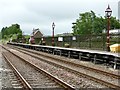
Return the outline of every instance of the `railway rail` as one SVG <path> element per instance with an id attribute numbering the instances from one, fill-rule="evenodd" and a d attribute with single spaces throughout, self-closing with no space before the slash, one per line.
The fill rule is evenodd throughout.
<path id="1" fill-rule="evenodd" d="M 36 50 L 52 54 L 54 54 L 67 57 L 72 58 L 78 59 L 81 60 L 81 59 L 88 60 L 94 63 L 95 64 L 98 62 L 100 62 L 110 66 L 111 67 L 115 68 L 113 69 L 120 68 L 120 58 L 119 53 L 114 53 L 103 51 L 92 50 L 78 49 L 70 48 L 56 47 L 48 46 L 38 45 L 26 44 L 22 43 L 8 42 L 10 43 L 6 43 L 8 44 L 21 47 L 30 49 L 35 50 Z"/>
<path id="2" fill-rule="evenodd" d="M 44 54 L 36 51 L 30 50 L 30 49 L 25 49 L 26 48 L 16 47 L 16 46 L 12 47 L 11 48 L 17 49 L 19 51 L 32 56 L 32 55 L 31 55 L 32 53 L 41 56 L 45 58 L 47 57 L 47 58 L 50 58 L 51 59 L 68 64 L 68 63 L 74 66 L 79 67 L 79 68 L 83 68 L 93 72 L 92 71 L 103 74 L 103 75 L 106 75 L 117 79 L 120 79 L 120 74 L 118 73 L 118 74 L 114 74 L 106 71 L 100 70 L 100 69 L 92 68 L 92 67 L 89 67 L 78 63 L 75 63 L 75 62 L 71 62 L 72 61 L 64 60 L 59 58 L 48 55 L 48 54 Z M 42 59 L 39 57 L 39 59 Z M 27 51 L 26 53 L 25 51 Z M 30 54 L 31 53 L 31 54 Z"/>
<path id="3" fill-rule="evenodd" d="M 71 62 L 70 62 L 63 60 L 59 59 L 55 57 L 45 56 L 47 55 L 44 56 L 42 53 L 42 56 L 46 57 L 51 58 L 53 61 L 53 59 L 59 61 L 60 62 L 64 62 L 62 63 L 68 64 L 68 63 L 72 65 L 77 67 L 86 69 L 92 71 L 102 74 L 107 75 L 113 78 L 120 79 L 120 76 L 118 75 L 117 75 L 103 71 L 96 69 L 88 67 L 78 64 Z M 82 73 L 76 71 L 72 69 L 68 68 L 64 66 L 64 67 L 60 65 L 57 65 L 63 68 L 66 68 L 74 72 L 75 73 L 76 73 L 90 79 L 96 82 L 103 84 L 108 87 L 113 88 L 120 88 L 120 86 L 119 85 L 115 85 L 109 82 L 104 81 L 93 77 Z M 30 50 L 25 49 L 24 50 L 26 51 L 24 51 L 20 50 L 21 49 L 22 49 L 24 48 L 20 48 L 19 47 L 20 53 L 21 52 L 22 52 L 29 55 L 33 57 L 35 57 L 37 56 L 33 55 L 33 53 L 39 55 L 40 57 L 41 54 L 37 52 L 34 52 Z M 43 58 L 38 57 L 37 58 L 44 60 L 43 59 Z M 47 61 L 48 62 L 53 64 L 53 62 Z M 29 51 L 29 54 L 28 52 L 24 52 L 27 51 Z M 55 66 L 55 63 L 54 64 Z"/>
<path id="4" fill-rule="evenodd" d="M 24 78 L 15 67 L 10 61 L 4 53 L 1 54 L 3 55 L 5 59 L 11 67 L 15 74 L 17 75 L 18 79 L 19 80 L 20 80 L 23 86 L 23 88 L 30 90 L 32 90 L 32 88 Z"/>
<path id="5" fill-rule="evenodd" d="M 2 65 L 1 65 L 3 69 L 2 74 L 2 89 L 13 88 L 20 89 L 24 88 L 22 83 L 21 83 L 20 79 L 17 78 L 17 76 L 10 66 L 10 64 L 9 66 L 7 62 L 6 62 L 4 57 L 2 56 Z M 0 54 L 2 55 L 2 53 Z"/>
<path id="6" fill-rule="evenodd" d="M 45 75 L 47 77 L 46 81 L 45 79 L 41 81 L 44 81 L 44 83 L 46 86 L 45 80 L 46 82 L 47 81 L 48 85 L 49 86 L 50 86 L 49 84 L 57 85 L 57 87 L 55 86 L 50 87 L 53 88 L 51 87 L 55 88 L 53 87 L 57 88 L 61 88 L 71 90 L 75 90 L 75 88 L 66 83 L 55 77 L 49 73 L 35 65 L 36 64 L 33 64 L 20 57 L 20 56 L 15 54 L 9 50 L 9 49 L 4 47 L 4 49 L 5 49 L 9 52 L 5 53 L 7 52 L 3 52 L 3 55 L 9 64 L 13 69 L 23 84 L 24 87 L 29 90 L 33 90 L 34 83 L 31 83 L 37 81 L 33 79 L 40 76 L 36 75 L 37 76 L 31 79 L 30 78 L 32 77 L 31 74 L 33 75 L 36 73 L 34 72 L 36 70 L 37 74 L 41 73 L 44 74 L 42 77 L 45 78 Z M 24 73 L 29 72 L 27 71 L 31 72 L 30 74 L 26 76 Z M 25 70 L 25 68 L 28 68 L 26 69 L 28 70 L 23 72 L 22 70 Z M 20 67 L 25 67 L 23 68 L 20 70 L 19 71 Z M 16 61 L 17 58 L 21 61 L 18 62 L 18 60 Z M 27 64 L 28 64 L 27 67 L 24 66 Z M 19 65 L 19 62 L 22 64 Z M 49 79 L 50 81 L 47 80 L 49 77 Z M 52 83 L 48 83 L 50 82 L 52 81 Z M 38 80 L 41 78 L 37 79 L 39 78 L 36 79 Z M 8 59 L 12 58 L 11 59 L 11 60 Z M 38 85 L 40 84 L 39 82 Z M 14 60 L 13 58 L 14 56 Z M 29 68 L 28 66 L 29 64 Z M 32 66 L 32 70 L 31 68 Z M 45 88 L 47 87 L 43 87 Z M 34 67 L 34 70 L 33 69 Z"/>

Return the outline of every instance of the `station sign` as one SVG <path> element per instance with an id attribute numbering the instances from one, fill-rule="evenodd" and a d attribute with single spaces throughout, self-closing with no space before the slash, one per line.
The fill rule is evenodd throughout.
<path id="1" fill-rule="evenodd" d="M 63 41 L 63 37 L 58 37 L 58 41 Z"/>
<path id="2" fill-rule="evenodd" d="M 72 40 L 76 40 L 76 37 L 74 36 L 73 35 Z"/>

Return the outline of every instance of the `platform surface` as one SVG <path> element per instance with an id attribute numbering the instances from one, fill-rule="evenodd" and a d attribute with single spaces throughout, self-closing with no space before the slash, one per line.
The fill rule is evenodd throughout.
<path id="1" fill-rule="evenodd" d="M 69 48 L 60 47 L 54 46 L 55 47 L 51 46 L 46 46 L 40 45 L 28 44 L 18 43 L 14 43 L 17 44 L 29 46 L 41 47 L 45 48 L 43 47 L 48 48 L 54 49 L 65 50 L 71 50 L 72 51 L 85 52 L 93 54 L 91 53 L 96 54 L 110 55 L 120 58 L 120 53 L 107 52 L 107 51 L 93 50 L 83 49 Z"/>
<path id="2" fill-rule="evenodd" d="M 32 46 L 43 47 L 54 48 L 59 49 L 63 49 L 77 51 L 86 52 L 99 54 L 110 55 L 114 55 L 112 56 L 119 57 L 120 59 L 120 53 L 107 52 L 107 51 L 94 50 L 82 49 L 68 48 L 58 47 L 46 46 L 38 45 L 34 45 Z"/>

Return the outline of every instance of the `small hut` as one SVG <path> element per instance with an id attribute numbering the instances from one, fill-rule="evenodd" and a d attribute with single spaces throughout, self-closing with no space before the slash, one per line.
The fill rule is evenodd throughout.
<path id="1" fill-rule="evenodd" d="M 30 40 L 32 40 L 35 44 L 39 44 L 39 41 L 40 43 L 42 36 L 43 38 L 43 34 L 40 32 L 39 28 L 37 29 L 33 29 L 33 31 L 31 35 L 30 36 Z"/>

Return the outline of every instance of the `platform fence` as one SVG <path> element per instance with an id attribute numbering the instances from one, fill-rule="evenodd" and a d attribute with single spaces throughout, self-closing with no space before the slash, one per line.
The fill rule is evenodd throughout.
<path id="1" fill-rule="evenodd" d="M 95 50 L 93 49 L 98 50 L 106 50 L 106 48 L 107 36 L 104 34 L 100 34 L 102 35 L 80 35 L 66 36 L 55 36 L 54 38 L 55 46 L 64 47 L 65 47 L 65 44 L 69 44 L 70 47 L 73 48 L 89 49 L 91 49 Z M 120 44 L 120 34 L 111 34 L 110 37 L 110 45 L 118 43 Z M 50 45 L 51 47 L 52 43 L 52 37 L 44 37 L 45 41 L 46 41 L 46 45 Z M 62 39 L 60 42 L 59 38 L 63 38 Z"/>

